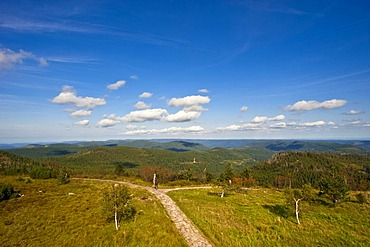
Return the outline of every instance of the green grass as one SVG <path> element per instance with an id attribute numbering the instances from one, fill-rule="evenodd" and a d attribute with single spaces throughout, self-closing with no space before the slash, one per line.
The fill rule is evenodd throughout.
<path id="1" fill-rule="evenodd" d="M 102 193 L 105 189 L 109 189 L 110 184 L 101 182 L 72 180 L 69 184 L 58 186 L 56 180 L 32 180 L 33 182 L 28 184 L 24 181 L 16 181 L 17 177 L 0 177 L 1 181 L 10 182 L 24 197 L 12 199 L 7 201 L 0 202 L 0 240 L 1 246 L 152 246 L 186 246 L 186 244 L 167 215 L 163 207 L 157 199 L 147 191 L 139 189 L 129 189 L 133 196 L 133 204 L 138 213 L 131 221 L 121 223 L 120 231 L 116 231 L 113 223 L 106 222 L 101 211 L 101 203 Z M 72 196 L 67 193 L 74 193 Z"/>
<path id="2" fill-rule="evenodd" d="M 217 190 L 185 190 L 168 192 L 184 212 L 213 244 L 215 246 L 368 246 L 370 239 L 370 205 L 351 202 L 342 203 L 335 207 L 320 204 L 310 205 L 306 203 L 302 204 L 301 225 L 296 224 L 293 212 L 288 212 L 284 209 L 285 201 L 283 193 L 275 190 L 264 189 L 249 191 L 245 194 L 236 194 L 221 198 L 216 195 Z"/>

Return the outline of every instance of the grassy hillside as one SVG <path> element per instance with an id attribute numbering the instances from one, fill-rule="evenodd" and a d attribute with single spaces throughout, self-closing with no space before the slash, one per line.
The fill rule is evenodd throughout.
<path id="1" fill-rule="evenodd" d="M 370 205 L 353 202 L 343 203 L 336 207 L 329 207 L 324 204 L 313 204 L 301 203 L 301 225 L 297 225 L 292 211 L 285 210 L 285 198 L 283 193 L 276 190 L 266 189 L 250 190 L 245 194 L 234 194 L 221 198 L 213 193 L 221 190 L 214 189 L 212 190 L 199 190 L 173 191 L 169 193 L 183 211 L 197 226 L 206 237 L 211 240 L 213 246 L 233 246 L 237 247 L 248 246 L 367 246 L 370 241 L 369 231 L 370 227 Z"/>
<path id="2" fill-rule="evenodd" d="M 116 231 L 113 223 L 106 222 L 101 211 L 101 199 L 103 191 L 108 190 L 111 185 L 106 183 L 79 181 L 73 180 L 67 185 L 57 185 L 57 180 L 35 180 L 31 183 L 18 181 L 13 177 L 0 177 L 1 181 L 10 182 L 24 197 L 12 199 L 0 202 L 0 240 L 1 246 L 128 246 L 149 246 L 155 244 L 155 246 L 186 246 L 185 242 L 178 233 L 159 201 L 152 195 L 146 191 L 138 189 L 129 189 L 134 198 L 132 202 L 138 213 L 134 219 L 126 222 L 122 222 L 120 230 Z"/>

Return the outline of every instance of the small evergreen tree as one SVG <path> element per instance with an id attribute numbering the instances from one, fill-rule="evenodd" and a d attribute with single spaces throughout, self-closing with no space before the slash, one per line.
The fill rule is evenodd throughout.
<path id="1" fill-rule="evenodd" d="M 0 183 L 0 201 L 6 200 L 10 199 L 13 193 L 15 192 L 13 186 L 10 184 Z"/>
<path id="2" fill-rule="evenodd" d="M 340 177 L 336 177 L 338 178 L 334 178 L 324 179 L 321 181 L 320 188 L 323 194 L 327 195 L 329 198 L 334 204 L 335 207 L 336 205 L 339 201 L 340 200 L 345 198 L 349 190 L 348 186 L 346 184 L 344 179 Z"/>
<path id="3" fill-rule="evenodd" d="M 65 169 L 61 170 L 58 176 L 58 181 L 60 185 L 66 184 L 70 182 L 69 177 L 69 175 Z"/>

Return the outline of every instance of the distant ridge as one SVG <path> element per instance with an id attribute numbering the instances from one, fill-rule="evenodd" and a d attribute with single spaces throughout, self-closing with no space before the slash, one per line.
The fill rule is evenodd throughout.
<path id="1" fill-rule="evenodd" d="M 326 152 L 352 154 L 365 154 L 370 152 L 370 141 L 362 140 L 299 140 L 236 140 L 232 139 L 228 140 L 185 139 L 153 139 L 151 140 L 117 140 L 95 141 L 68 142 L 51 144 L 39 143 L 31 144 L 20 146 L 9 144 L 0 145 L 0 149 L 6 150 L 11 153 L 29 157 L 49 157 L 65 155 L 80 152 L 93 147 L 100 147 L 104 146 L 108 147 L 125 146 L 129 147 L 168 150 L 176 152 L 186 152 L 194 150 L 202 151 L 218 147 L 230 149 L 247 147 L 252 148 L 262 148 L 274 152 L 297 151 L 322 152 Z"/>

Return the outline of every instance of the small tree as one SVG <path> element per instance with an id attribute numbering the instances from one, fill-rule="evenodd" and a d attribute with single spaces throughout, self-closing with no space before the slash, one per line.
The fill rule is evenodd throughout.
<path id="1" fill-rule="evenodd" d="M 107 221 L 114 221 L 116 230 L 120 229 L 119 228 L 119 224 L 122 220 L 126 220 L 132 218 L 136 212 L 135 208 L 131 204 L 132 199 L 130 195 L 126 186 L 117 184 L 114 184 L 110 190 L 103 193 L 103 213 L 105 214 Z"/>
<path id="2" fill-rule="evenodd" d="M 59 174 L 58 177 L 58 181 L 60 185 L 66 184 L 70 182 L 69 177 L 69 175 L 65 169 L 62 169 Z"/>
<path id="3" fill-rule="evenodd" d="M 295 214 L 297 222 L 297 224 L 300 224 L 299 215 L 300 210 L 299 207 L 299 203 L 303 200 L 308 201 L 312 201 L 314 192 L 310 184 L 305 184 L 302 189 L 294 189 L 288 188 L 283 191 L 285 192 L 287 199 L 288 205 L 294 205 Z"/>
<path id="4" fill-rule="evenodd" d="M 7 200 L 11 198 L 13 193 L 15 193 L 13 186 L 10 184 L 0 183 L 0 201 Z"/>
<path id="5" fill-rule="evenodd" d="M 348 186 L 346 184 L 344 179 L 340 177 L 335 178 L 325 179 L 321 181 L 320 186 L 321 189 L 323 194 L 326 194 L 329 198 L 334 204 L 335 207 L 336 205 L 339 201 L 340 200 L 345 198 L 349 190 Z"/>

